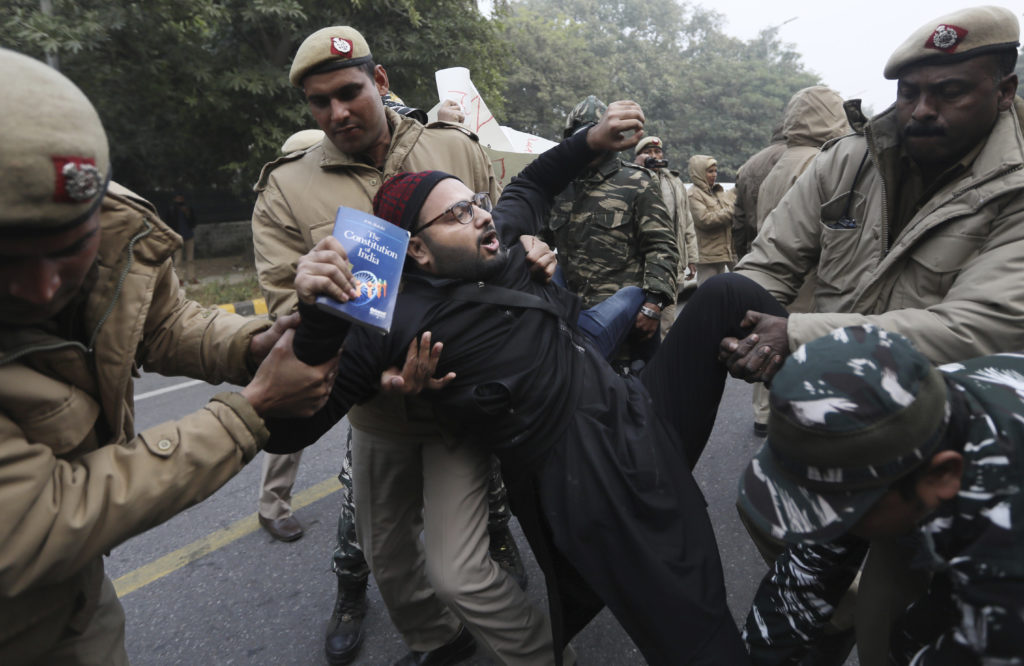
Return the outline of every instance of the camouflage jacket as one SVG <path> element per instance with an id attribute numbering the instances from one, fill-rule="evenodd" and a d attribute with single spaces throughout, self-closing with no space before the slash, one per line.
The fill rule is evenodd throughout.
<path id="1" fill-rule="evenodd" d="M 964 471 L 958 498 L 939 507 L 907 542 L 913 553 L 907 570 L 924 572 L 931 577 L 925 594 L 907 607 L 890 634 L 889 663 L 922 666 L 973 664 L 1021 664 L 1024 653 L 1024 488 L 1024 354 L 1003 354 L 943 366 L 953 388 L 961 393 L 967 408 L 966 441 L 963 446 Z M 823 546 L 802 546 L 789 549 L 779 559 L 757 593 L 744 633 L 755 665 L 799 663 L 800 646 L 812 642 L 858 570 L 866 542 L 852 539 Z M 860 599 L 869 597 L 862 578 Z"/>
<path id="2" fill-rule="evenodd" d="M 556 247 L 568 288 L 579 295 L 587 308 L 607 298 L 624 286 L 641 286 L 649 297 L 663 303 L 675 302 L 678 253 L 675 228 L 662 200 L 658 179 L 648 169 L 619 160 L 617 156 L 606 161 L 569 185 L 556 199 L 549 219 L 547 241 Z"/>

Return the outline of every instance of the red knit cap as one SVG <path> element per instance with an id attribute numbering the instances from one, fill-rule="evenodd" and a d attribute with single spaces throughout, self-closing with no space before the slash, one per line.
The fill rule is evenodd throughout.
<path id="1" fill-rule="evenodd" d="M 373 214 L 407 230 L 412 231 L 424 201 L 435 186 L 442 180 L 449 178 L 459 179 L 452 175 L 441 171 L 424 171 L 415 173 L 406 172 L 397 174 L 386 180 L 373 198 Z"/>

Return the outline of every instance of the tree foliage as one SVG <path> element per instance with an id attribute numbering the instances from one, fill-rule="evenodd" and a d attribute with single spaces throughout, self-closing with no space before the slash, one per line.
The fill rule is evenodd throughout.
<path id="1" fill-rule="evenodd" d="M 798 54 L 778 40 L 774 30 L 765 30 L 757 39 L 746 42 L 724 35 L 719 14 L 669 0 L 522 0 L 507 4 L 504 35 L 514 56 L 506 73 L 506 122 L 552 139 L 558 137 L 568 111 L 587 94 L 595 94 L 604 101 L 627 98 L 637 100 L 645 109 L 648 131 L 664 139 L 672 163 L 683 169 L 690 154 L 709 153 L 718 159 L 724 179 L 731 178 L 744 160 L 766 144 L 787 100 L 796 90 L 817 83 L 817 77 L 803 69 Z"/>
<path id="2" fill-rule="evenodd" d="M 51 62 L 78 84 L 94 102 L 110 135 L 115 178 L 149 197 L 174 189 L 230 191 L 248 196 L 262 164 L 274 158 L 282 141 L 295 130 L 314 126 L 300 94 L 286 81 L 291 59 L 302 38 L 325 25 L 353 24 L 365 34 L 377 60 L 387 68 L 393 89 L 410 105 L 428 108 L 437 100 L 433 72 L 444 67 L 466 66 L 498 119 L 518 129 L 557 139 L 568 110 L 589 93 L 608 101 L 629 97 L 644 105 L 650 131 L 664 138 L 677 167 L 696 151 L 717 156 L 725 179 L 750 155 L 765 144 L 786 100 L 796 90 L 817 81 L 770 30 L 748 43 L 723 35 L 719 15 L 670 0 L 498 0 L 489 16 L 482 15 L 472 0 L 8 0 L 0 24 L 0 44 Z"/>
<path id="3" fill-rule="evenodd" d="M 288 84 L 287 73 L 296 48 L 308 34 L 327 25 L 353 25 L 365 33 L 376 61 L 388 69 L 392 87 L 408 103 L 432 106 L 436 98 L 434 70 L 457 65 L 470 67 L 480 90 L 500 101 L 500 44 L 493 23 L 480 14 L 472 0 L 351 0 L 343 3 L 320 0 L 52 0 L 52 12 L 41 11 L 39 0 L 8 0 L 10 10 L 0 26 L 0 43 L 41 59 L 56 55 L 60 69 L 81 87 L 97 107 L 110 137 L 116 179 L 145 193 L 172 188 L 198 189 L 217 188 L 247 193 L 264 163 L 274 158 L 283 140 L 296 130 L 314 126 L 299 92 Z"/>

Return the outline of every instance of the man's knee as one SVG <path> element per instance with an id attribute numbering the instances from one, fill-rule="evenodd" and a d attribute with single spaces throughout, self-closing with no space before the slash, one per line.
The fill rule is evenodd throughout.
<path id="1" fill-rule="evenodd" d="M 488 557 L 480 558 L 478 562 L 470 563 L 465 561 L 459 562 L 455 558 L 435 557 L 428 557 L 426 564 L 427 576 L 436 594 L 446 605 L 457 608 L 470 599 L 477 597 L 481 591 L 493 585 L 501 572 L 499 567 Z"/>

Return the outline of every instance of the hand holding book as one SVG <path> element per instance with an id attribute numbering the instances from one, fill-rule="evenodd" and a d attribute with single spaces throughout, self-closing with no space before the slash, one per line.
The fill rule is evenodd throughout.
<path id="1" fill-rule="evenodd" d="M 352 273 L 352 265 L 348 260 L 348 255 L 341 242 L 329 235 L 317 243 L 311 251 L 299 259 L 296 272 L 295 287 L 299 301 L 313 305 L 319 295 L 327 295 L 342 303 L 358 298 L 359 294 L 356 281 Z"/>

